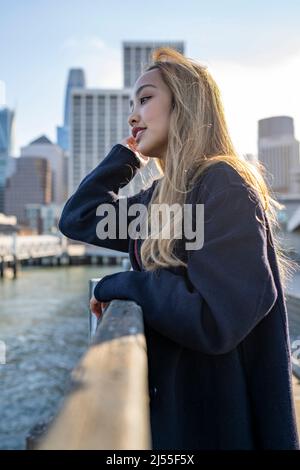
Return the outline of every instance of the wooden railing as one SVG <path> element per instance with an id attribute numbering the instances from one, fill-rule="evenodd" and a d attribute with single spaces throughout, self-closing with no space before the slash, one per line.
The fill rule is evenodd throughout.
<path id="1" fill-rule="evenodd" d="M 152 449 L 149 409 L 148 369 L 146 343 L 144 333 L 142 309 L 133 301 L 113 300 L 107 307 L 94 334 L 95 324 L 94 320 L 90 323 L 91 333 L 91 344 L 88 350 L 72 374 L 72 386 L 71 391 L 65 400 L 60 412 L 51 425 L 48 431 L 36 448 L 40 450 L 51 449 L 100 449 L 113 450 Z"/>

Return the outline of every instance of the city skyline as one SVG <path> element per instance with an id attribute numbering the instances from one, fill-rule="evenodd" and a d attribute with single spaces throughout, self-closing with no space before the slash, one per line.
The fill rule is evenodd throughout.
<path id="1" fill-rule="evenodd" d="M 178 1 L 159 3 L 155 0 L 145 14 L 131 0 L 125 4 L 112 0 L 109 10 L 105 4 L 91 0 L 83 4 L 76 0 L 60 3 L 56 0 L 41 3 L 31 0 L 22 5 L 16 0 L 0 0 L 3 25 L 0 32 L 0 80 L 5 83 L 6 105 L 16 111 L 16 155 L 20 155 L 20 148 L 44 133 L 56 142 L 56 127 L 62 123 L 65 88 L 69 69 L 79 67 L 85 70 L 88 88 L 122 89 L 123 84 L 122 41 L 164 40 L 185 41 L 186 55 L 207 65 L 220 88 L 231 135 L 239 153 L 257 153 L 257 120 L 273 116 L 285 115 L 293 118 L 295 123 L 295 136 L 299 141 L 300 131 L 300 91 L 298 86 L 300 66 L 300 36 L 298 25 L 300 5 L 293 1 L 284 3 L 267 1 L 262 5 L 256 0 L 249 5 L 234 1 L 214 2 L 213 6 L 204 5 L 200 2 L 186 1 L 184 10 L 180 11 L 180 5 Z M 168 16 L 169 22 L 164 21 L 172 5 L 172 11 L 180 12 L 175 18 Z M 113 16 L 118 7 L 118 17 Z M 181 31 L 176 36 L 173 31 Z M 9 38 L 10 48 L 6 47 Z M 156 15 L 158 5 L 160 14 Z"/>

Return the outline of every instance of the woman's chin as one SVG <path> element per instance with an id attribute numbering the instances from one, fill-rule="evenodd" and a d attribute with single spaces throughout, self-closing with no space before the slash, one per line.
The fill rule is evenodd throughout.
<path id="1" fill-rule="evenodd" d="M 148 155 L 149 149 L 150 151 L 149 146 L 148 146 L 144 144 L 141 141 L 136 144 L 137 151 L 138 150 L 140 152 L 144 155 Z"/>
<path id="2" fill-rule="evenodd" d="M 150 158 L 161 158 L 157 155 L 160 155 L 160 153 L 157 148 L 156 148 L 152 145 L 148 145 L 150 144 L 146 143 L 146 139 L 143 143 L 143 138 L 142 136 L 141 140 L 136 143 L 136 150 L 142 154 L 142 155 L 147 156 Z"/>
<path id="3" fill-rule="evenodd" d="M 159 158 L 158 155 L 158 153 L 148 146 L 143 146 L 141 145 L 136 147 L 136 150 L 141 153 L 141 154 L 150 158 Z"/>

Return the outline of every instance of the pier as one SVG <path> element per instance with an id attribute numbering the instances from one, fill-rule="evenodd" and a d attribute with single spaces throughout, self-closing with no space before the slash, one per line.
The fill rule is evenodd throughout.
<path id="1" fill-rule="evenodd" d="M 114 265 L 121 264 L 123 259 L 128 259 L 128 253 L 119 252 L 117 251 L 73 241 L 68 241 L 64 236 L 50 235 L 20 236 L 14 234 L 11 236 L 0 236 L 0 279 L 4 278 L 7 267 L 11 269 L 13 273 L 13 279 L 17 279 L 18 271 L 20 266 L 56 266 L 86 264 L 103 265 Z"/>

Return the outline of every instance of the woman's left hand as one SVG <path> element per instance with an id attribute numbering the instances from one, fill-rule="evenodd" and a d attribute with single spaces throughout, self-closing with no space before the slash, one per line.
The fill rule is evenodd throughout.
<path id="1" fill-rule="evenodd" d="M 99 301 L 93 296 L 90 301 L 90 309 L 92 313 L 96 315 L 98 319 L 102 316 L 103 312 L 103 311 L 109 304 L 109 302 L 103 302 Z"/>

